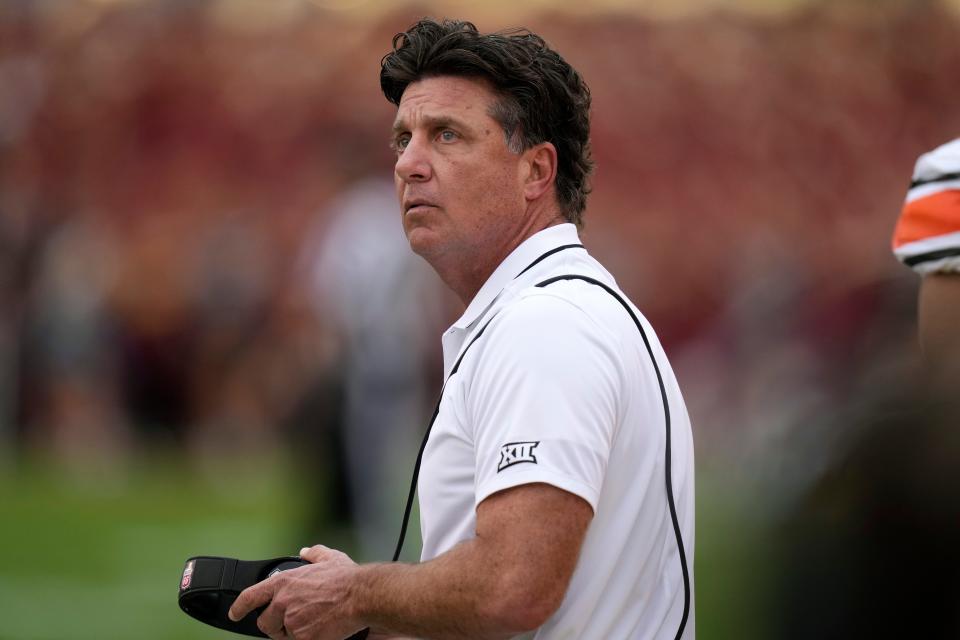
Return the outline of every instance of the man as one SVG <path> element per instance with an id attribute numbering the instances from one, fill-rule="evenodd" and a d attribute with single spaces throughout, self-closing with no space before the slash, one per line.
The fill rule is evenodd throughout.
<path id="1" fill-rule="evenodd" d="M 943 371 L 956 370 L 960 348 L 960 235 L 960 137 L 918 158 L 909 192 L 893 236 L 893 247 L 896 257 L 922 275 L 918 314 L 920 343 L 926 358 L 935 369 Z"/>
<path id="2" fill-rule="evenodd" d="M 407 240 L 467 305 L 464 314 L 443 336 L 446 381 L 424 451 L 419 486 L 423 543 L 421 563 L 357 565 L 341 553 L 318 545 L 300 552 L 312 565 L 277 575 L 243 592 L 230 612 L 234 620 L 269 602 L 258 623 L 272 638 L 342 638 L 366 626 L 387 634 L 434 638 L 693 638 L 692 574 L 694 519 L 693 447 L 689 419 L 673 373 L 649 324 L 617 291 L 615 281 L 580 245 L 578 235 L 592 164 L 589 151 L 589 91 L 575 70 L 535 35 L 526 32 L 480 35 L 470 23 L 422 21 L 394 39 L 394 49 L 382 62 L 381 85 L 387 98 L 398 106 L 393 135 L 396 186 Z"/>

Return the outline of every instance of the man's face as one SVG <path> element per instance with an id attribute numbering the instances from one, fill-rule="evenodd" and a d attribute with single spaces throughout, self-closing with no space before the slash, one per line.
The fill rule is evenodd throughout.
<path id="1" fill-rule="evenodd" d="M 525 203 L 522 188 L 524 173 L 521 155 L 509 151 L 502 127 L 489 115 L 496 96 L 484 82 L 459 77 L 442 76 L 423 79 L 410 84 L 402 95 L 394 125 L 393 144 L 398 154 L 395 169 L 395 182 L 403 216 L 403 227 L 412 249 L 437 267 L 444 259 L 477 260 L 502 259 L 502 249 L 522 225 Z"/>

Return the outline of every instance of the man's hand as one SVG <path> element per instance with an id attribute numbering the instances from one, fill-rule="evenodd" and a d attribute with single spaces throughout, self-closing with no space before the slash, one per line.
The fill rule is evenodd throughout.
<path id="1" fill-rule="evenodd" d="M 366 626 L 356 620 L 350 608 L 349 592 L 358 567 L 347 555 L 320 545 L 300 550 L 300 556 L 313 564 L 279 573 L 243 591 L 235 601 L 229 612 L 230 620 L 238 620 L 257 607 L 270 603 L 257 620 L 258 628 L 274 640 L 342 640 Z"/>

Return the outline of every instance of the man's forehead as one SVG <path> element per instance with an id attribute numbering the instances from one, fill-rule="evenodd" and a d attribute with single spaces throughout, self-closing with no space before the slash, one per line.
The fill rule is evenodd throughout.
<path id="1" fill-rule="evenodd" d="M 477 79 L 452 76 L 438 76 L 421 79 L 408 85 L 401 98 L 396 119 L 397 125 L 411 118 L 422 119 L 436 119 L 449 118 L 457 115 L 464 116 L 472 112 L 477 112 L 486 114 L 494 96 L 487 82 Z"/>

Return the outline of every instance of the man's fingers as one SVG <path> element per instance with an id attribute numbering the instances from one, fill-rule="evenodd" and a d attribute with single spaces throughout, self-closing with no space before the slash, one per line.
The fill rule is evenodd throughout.
<path id="1" fill-rule="evenodd" d="M 309 562 L 314 563 L 318 561 L 325 552 L 329 551 L 329 549 L 323 545 L 315 545 L 311 547 L 305 547 L 301 549 L 299 554 L 301 558 Z"/>
<path id="2" fill-rule="evenodd" d="M 228 613 L 229 618 L 233 621 L 238 621 L 248 614 L 253 609 L 271 601 L 274 595 L 276 587 L 276 580 L 269 578 L 250 587 L 241 592 L 231 607 Z"/>
<path id="3" fill-rule="evenodd" d="M 275 604 L 270 604 L 257 619 L 257 626 L 266 635 L 273 639 L 282 639 L 286 637 L 283 622 L 283 613 Z"/>

